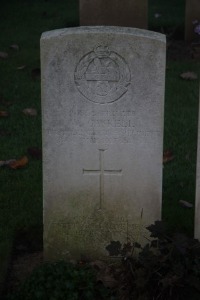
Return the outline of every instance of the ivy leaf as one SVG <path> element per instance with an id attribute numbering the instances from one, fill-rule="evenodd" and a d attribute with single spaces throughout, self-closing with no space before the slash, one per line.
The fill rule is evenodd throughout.
<path id="1" fill-rule="evenodd" d="M 123 245 L 123 249 L 121 251 L 122 256 L 129 256 L 129 255 L 132 251 L 133 247 L 129 241 L 128 243 L 127 243 Z"/>
<path id="2" fill-rule="evenodd" d="M 162 221 L 155 221 L 155 225 L 151 225 L 147 227 L 146 227 L 151 233 L 151 237 L 160 238 L 161 238 L 165 235 L 167 231 L 166 224 Z"/>
<path id="3" fill-rule="evenodd" d="M 120 242 L 118 241 L 111 241 L 111 242 L 106 248 L 106 249 L 109 253 L 109 256 L 117 256 L 121 254 L 121 246 L 122 246 Z"/>

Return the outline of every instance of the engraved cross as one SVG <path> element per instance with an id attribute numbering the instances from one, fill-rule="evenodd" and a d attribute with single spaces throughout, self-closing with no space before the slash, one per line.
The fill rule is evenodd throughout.
<path id="1" fill-rule="evenodd" d="M 99 149 L 99 169 L 90 170 L 84 169 L 83 170 L 83 174 L 86 175 L 99 175 L 99 179 L 100 183 L 99 182 L 100 188 L 100 205 L 99 209 L 102 209 L 102 205 L 104 201 L 104 176 L 107 175 L 121 175 L 122 173 L 122 169 L 114 170 L 109 170 L 104 168 L 104 151 L 105 153 L 106 149 Z"/>

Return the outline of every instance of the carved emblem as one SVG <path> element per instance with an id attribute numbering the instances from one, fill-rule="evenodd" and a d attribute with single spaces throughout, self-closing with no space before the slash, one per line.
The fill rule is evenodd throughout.
<path id="1" fill-rule="evenodd" d="M 113 102 L 121 98 L 127 91 L 130 83 L 131 77 L 129 68 L 127 64 L 123 58 L 118 54 L 112 51 L 110 51 L 108 47 L 99 46 L 91 52 L 82 57 L 77 66 L 75 72 L 74 77 L 75 83 L 80 93 L 89 100 L 93 102 L 102 104 L 109 103 Z"/>

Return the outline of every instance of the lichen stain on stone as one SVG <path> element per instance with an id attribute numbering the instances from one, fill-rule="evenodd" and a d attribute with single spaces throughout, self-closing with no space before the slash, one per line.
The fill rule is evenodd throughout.
<path id="1" fill-rule="evenodd" d="M 105 247 L 107 248 L 105 249 L 109 252 L 109 256 L 117 256 L 121 254 L 121 250 L 122 244 L 118 241 L 111 241 L 109 245 Z"/>

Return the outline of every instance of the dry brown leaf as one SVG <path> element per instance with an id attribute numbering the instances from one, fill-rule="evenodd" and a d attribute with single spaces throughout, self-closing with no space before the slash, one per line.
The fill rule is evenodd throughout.
<path id="1" fill-rule="evenodd" d="M 8 116 L 8 112 L 6 111 L 0 111 L 0 117 L 7 117 Z"/>
<path id="2" fill-rule="evenodd" d="M 163 163 L 167 163 L 173 160 L 174 158 L 173 152 L 170 150 L 165 150 L 163 154 Z"/>
<path id="3" fill-rule="evenodd" d="M 33 108 L 27 108 L 23 110 L 23 112 L 25 115 L 32 116 L 36 116 L 37 114 L 37 110 Z"/>
<path id="4" fill-rule="evenodd" d="M 5 59 L 8 57 L 8 53 L 4 52 L 0 52 L 0 58 Z"/>
<path id="5" fill-rule="evenodd" d="M 183 79 L 186 80 L 196 80 L 198 77 L 196 73 L 188 71 L 188 72 L 183 73 L 179 76 Z"/>
<path id="6" fill-rule="evenodd" d="M 18 160 L 15 161 L 8 164 L 8 166 L 12 169 L 17 169 L 25 167 L 28 163 L 28 159 L 27 156 L 24 156 Z"/>
<path id="7" fill-rule="evenodd" d="M 18 50 L 17 51 L 19 50 L 19 46 L 17 44 L 13 44 L 9 46 L 11 47 L 10 48 L 14 50 Z"/>
<path id="8" fill-rule="evenodd" d="M 181 206 L 185 207 L 186 208 L 192 208 L 193 206 L 193 204 L 183 200 L 180 200 L 179 202 Z"/>

